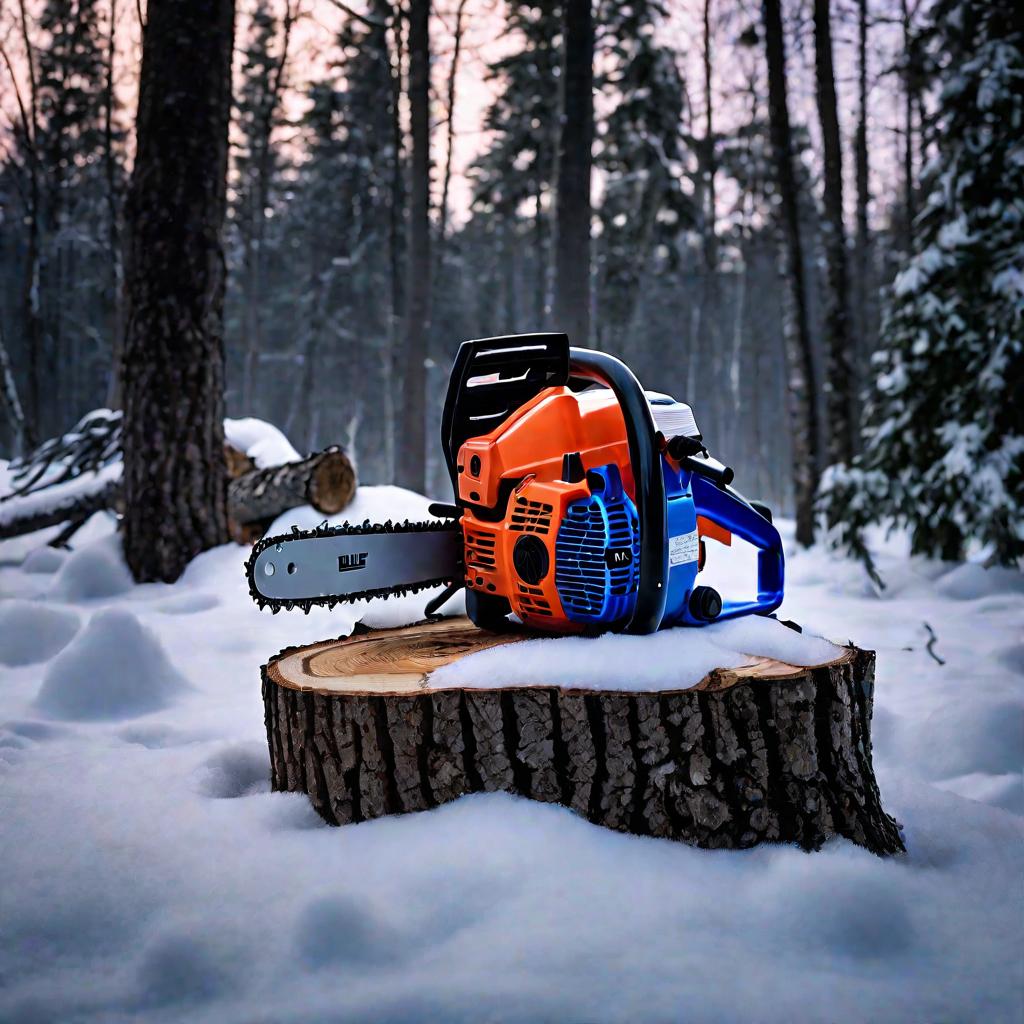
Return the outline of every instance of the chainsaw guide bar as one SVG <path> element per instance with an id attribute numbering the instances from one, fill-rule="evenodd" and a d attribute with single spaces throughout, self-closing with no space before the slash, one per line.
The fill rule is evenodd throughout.
<path id="1" fill-rule="evenodd" d="M 426 589 L 450 585 L 461 576 L 461 530 L 457 522 L 445 521 L 372 523 L 367 520 L 360 524 L 326 525 L 304 531 L 294 528 L 291 533 L 262 538 L 254 547 L 244 567 L 251 597 L 261 609 L 268 608 L 274 613 L 299 608 L 308 613 L 313 606 L 332 608 L 336 605 L 416 593 Z M 307 589 L 303 596 L 277 596 L 266 591 L 289 589 L 287 580 L 295 578 L 295 588 L 309 586 L 309 577 L 315 574 L 324 593 L 312 596 Z M 386 535 L 390 538 L 417 537 L 415 548 L 404 551 L 390 544 L 390 550 L 379 545 Z M 395 582 L 360 587 L 360 577 L 378 583 L 382 576 L 391 576 Z M 349 582 L 358 589 L 339 594 L 340 583 Z M 419 572 L 413 562 L 418 558 Z M 410 580 L 409 575 L 424 577 Z M 287 550 L 294 545 L 294 555 Z"/>

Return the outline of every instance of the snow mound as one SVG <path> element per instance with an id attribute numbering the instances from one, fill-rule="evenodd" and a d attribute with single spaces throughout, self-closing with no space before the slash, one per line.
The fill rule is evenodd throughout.
<path id="1" fill-rule="evenodd" d="M 842 649 L 822 638 L 796 632 L 772 619 L 751 616 L 698 628 L 671 628 L 649 636 L 607 634 L 594 638 L 574 637 L 540 638 L 481 651 L 447 664 L 430 675 L 428 684 L 434 687 L 492 688 L 534 682 L 570 687 L 634 691 L 683 689 L 695 685 L 715 668 L 740 668 L 752 657 L 766 657 L 796 665 L 816 665 L 839 658 Z"/>
<path id="2" fill-rule="evenodd" d="M 126 743 L 140 746 L 150 750 L 165 750 L 200 742 L 206 738 L 202 733 L 183 730 L 164 724 L 142 724 L 125 727 L 118 735 Z"/>
<path id="3" fill-rule="evenodd" d="M 256 418 L 249 417 L 240 419 L 226 419 L 224 423 L 225 441 L 233 447 L 243 452 L 261 469 L 292 462 L 299 461 L 301 457 L 281 431 L 271 424 Z"/>
<path id="4" fill-rule="evenodd" d="M 155 605 L 155 609 L 162 613 L 172 615 L 185 615 L 208 611 L 217 607 L 220 602 L 219 598 L 213 594 L 200 592 L 179 595 Z"/>
<path id="5" fill-rule="evenodd" d="M 964 563 L 942 576 L 935 585 L 935 589 L 943 595 L 958 600 L 973 600 L 995 594 L 1014 592 L 1024 594 L 1024 573 L 1010 568 L 995 567 L 987 568 L 976 563 Z"/>
<path id="6" fill-rule="evenodd" d="M 79 630 L 80 620 L 73 612 L 27 601 L 8 601 L 0 605 L 0 663 L 11 666 L 26 665 L 47 661 L 63 649 L 73 638 Z"/>
<path id="7" fill-rule="evenodd" d="M 22 572 L 34 574 L 52 574 L 61 568 L 65 561 L 67 556 L 65 552 L 56 548 L 45 546 L 34 549 L 27 555 L 21 565 Z"/>
<path id="8" fill-rule="evenodd" d="M 1011 671 L 1019 674 L 1024 675 L 1024 643 L 1012 645 L 999 652 L 999 661 Z"/>
<path id="9" fill-rule="evenodd" d="M 397 959 L 408 947 L 369 905 L 349 894 L 340 894 L 321 898 L 309 904 L 300 915 L 296 931 L 296 945 L 300 958 L 309 968 L 338 967 L 349 965 L 360 969 L 387 964 Z"/>
<path id="10" fill-rule="evenodd" d="M 912 751 L 918 768 L 925 777 L 937 780 L 947 779 L 975 772 L 997 775 L 1021 771 L 1024 761 L 1024 700 L 1015 696 L 972 701 L 969 695 L 959 695 L 947 701 L 925 718 L 907 727 L 904 738 Z"/>
<path id="11" fill-rule="evenodd" d="M 203 934 L 201 929 L 174 927 L 156 937 L 143 953 L 138 969 L 137 979 L 140 1004 L 153 1008 L 203 1003 L 220 996 L 232 981 L 230 966 L 224 962 L 225 950 Z"/>
<path id="12" fill-rule="evenodd" d="M 202 794 L 215 799 L 233 799 L 269 790 L 270 767 L 266 743 L 254 742 L 232 746 L 210 757 L 201 768 L 199 789 Z"/>
<path id="13" fill-rule="evenodd" d="M 99 612 L 92 618 L 84 632 L 49 665 L 35 703 L 37 708 L 54 718 L 74 720 L 122 719 L 148 713 L 166 707 L 188 684 L 171 663 L 154 633 L 140 624 L 129 611 L 110 609 Z"/>
<path id="14" fill-rule="evenodd" d="M 1002 774 L 991 774 L 983 772 L 972 772 L 961 776 L 936 783 L 937 788 L 950 792 L 962 797 L 993 806 L 1017 815 L 1024 815 L 1024 781 L 1020 772 L 1010 772 Z"/>
<path id="15" fill-rule="evenodd" d="M 913 945 L 915 932 L 907 902 L 906 881 L 899 872 L 886 868 L 871 874 L 863 857 L 845 851 L 828 857 L 810 873 L 792 860 L 780 860 L 761 883 L 765 889 L 771 889 L 763 907 L 768 932 L 809 952 L 818 953 L 825 951 L 853 961 L 887 961 L 907 952 Z"/>
<path id="16" fill-rule="evenodd" d="M 33 743 L 47 742 L 67 735 L 67 728 L 47 722 L 31 720 L 6 722 L 3 727 L 6 732 L 25 739 Z"/>
<path id="17" fill-rule="evenodd" d="M 55 578 L 49 596 L 69 601 L 77 601 L 113 597 L 128 592 L 134 584 L 124 559 L 122 545 L 118 535 L 112 534 L 74 552 L 67 560 Z"/>

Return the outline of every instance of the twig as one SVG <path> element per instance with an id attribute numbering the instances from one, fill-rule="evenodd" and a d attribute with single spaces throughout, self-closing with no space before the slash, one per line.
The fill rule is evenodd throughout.
<path id="1" fill-rule="evenodd" d="M 91 516 L 84 516 L 72 520 L 49 542 L 48 546 L 53 548 L 69 550 L 70 546 L 69 541 L 88 520 Z"/>
<path id="2" fill-rule="evenodd" d="M 926 652 L 941 666 L 947 662 L 934 651 L 934 646 L 937 642 L 937 636 L 929 623 L 925 622 L 922 624 L 930 637 L 926 645 Z"/>

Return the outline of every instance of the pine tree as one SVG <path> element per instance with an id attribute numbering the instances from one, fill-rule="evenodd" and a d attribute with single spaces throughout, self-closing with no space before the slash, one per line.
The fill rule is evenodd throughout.
<path id="1" fill-rule="evenodd" d="M 917 250 L 896 278 L 882 333 L 884 348 L 875 358 L 875 380 L 869 396 L 863 452 L 850 466 L 833 467 L 824 482 L 821 505 L 839 540 L 871 564 L 861 533 L 867 523 L 889 520 L 909 528 L 914 553 L 957 559 L 970 539 L 988 546 L 992 560 L 1008 564 L 1024 556 L 1024 265 L 1024 15 L 1015 0 L 975 4 L 967 0 L 940 0 L 933 12 L 935 52 L 945 55 L 938 117 L 932 133 L 936 156 L 925 173 L 921 211 L 914 226 Z"/>
<path id="2" fill-rule="evenodd" d="M 591 195 L 593 162 L 595 22 L 593 0 L 564 0 L 562 14 L 562 61 L 560 72 L 558 155 L 556 176 L 553 254 L 553 318 L 556 329 L 566 332 L 574 345 L 588 346 L 591 338 L 592 199 Z"/>
<path id="3" fill-rule="evenodd" d="M 599 124 L 596 164 L 605 176 L 604 195 L 600 209 L 599 280 L 598 300 L 603 345 L 614 351 L 624 351 L 632 327 L 639 296 L 658 247 L 671 256 L 677 251 L 673 243 L 684 227 L 693 226 L 696 220 L 691 200 L 682 189 L 683 150 L 680 126 L 684 107 L 684 86 L 673 52 L 657 42 L 657 29 L 666 12 L 657 0 L 640 0 L 627 6 L 610 2 L 600 16 L 608 43 L 597 85 L 615 104 Z"/>
<path id="4" fill-rule="evenodd" d="M 785 46 L 780 0 L 762 0 L 762 9 L 768 84 L 770 136 L 778 197 L 783 273 L 788 307 L 784 315 L 785 352 L 787 372 L 788 408 L 791 436 L 797 543 L 807 546 L 814 541 L 814 499 L 818 486 L 818 425 L 817 408 L 813 392 L 813 353 L 805 284 L 804 245 L 802 235 L 799 202 L 802 190 L 798 187 L 793 128 L 790 121 Z"/>
<path id="5" fill-rule="evenodd" d="M 122 134 L 112 120 L 108 136 L 106 125 L 108 58 L 104 29 L 109 26 L 108 10 L 96 0 L 47 0 L 38 14 L 39 40 L 34 47 L 35 103 L 38 114 L 35 148 L 40 180 L 39 219 L 41 337 L 34 342 L 42 378 L 52 381 L 47 393 L 50 415 L 43 417 L 43 427 L 64 428 L 76 405 L 103 400 L 103 373 L 108 367 L 111 346 L 98 327 L 115 328 L 115 300 L 109 268 L 114 260 L 109 219 L 119 213 L 108 201 L 108 191 L 123 188 L 123 174 L 118 157 L 108 150 L 121 144 Z"/>
<path id="6" fill-rule="evenodd" d="M 391 121 L 389 53 L 383 19 L 370 21 L 347 20 L 339 33 L 332 78 L 309 85 L 309 105 L 300 122 L 302 154 L 297 165 L 289 170 L 291 200 L 278 227 L 283 238 L 302 238 L 305 244 L 289 253 L 290 281 L 281 283 L 289 298 L 281 333 L 296 343 L 299 367 L 283 421 L 301 446 L 312 448 L 362 416 L 385 407 L 392 398 L 392 329 L 395 313 L 390 304 L 393 265 L 391 225 L 395 152 Z M 318 423 L 318 410 L 333 418 L 335 407 L 325 408 L 318 381 L 342 372 L 367 382 L 367 393 L 382 395 L 381 401 L 366 401 L 361 391 L 351 394 L 345 406 L 346 422 Z M 388 422 L 382 422 L 379 430 L 363 432 L 359 456 L 365 470 L 368 460 L 390 462 L 385 452 Z M 387 466 L 380 466 L 382 479 L 388 479 Z"/>
<path id="7" fill-rule="evenodd" d="M 267 0 L 258 0 L 242 56 L 240 82 L 235 107 L 235 125 L 238 142 L 233 151 L 235 179 L 234 199 L 230 212 L 240 249 L 241 307 L 243 360 L 240 392 L 242 412 L 251 411 L 257 359 L 262 351 L 266 301 L 265 276 L 268 209 L 272 203 L 280 159 L 272 143 L 273 132 L 282 120 L 280 105 L 295 9 L 290 0 L 279 24 Z"/>
<path id="8" fill-rule="evenodd" d="M 499 84 L 498 94 L 484 116 L 484 127 L 494 140 L 472 167 L 474 215 L 501 219 L 505 236 L 518 232 L 526 239 L 532 252 L 532 319 L 537 327 L 543 322 L 547 303 L 551 212 L 558 133 L 558 78 L 561 56 L 559 43 L 561 8 L 552 0 L 512 3 L 507 13 L 506 32 L 521 39 L 521 47 L 496 63 L 488 79 Z"/>
<path id="9" fill-rule="evenodd" d="M 402 486 L 422 492 L 426 489 L 425 444 L 427 338 L 429 329 L 432 267 L 430 247 L 430 177 L 431 173 L 430 132 L 430 43 L 429 28 L 431 0 L 410 0 L 408 16 L 409 68 L 407 90 L 410 112 L 410 170 L 405 325 L 404 338 L 400 445 L 397 450 L 396 480 Z"/>

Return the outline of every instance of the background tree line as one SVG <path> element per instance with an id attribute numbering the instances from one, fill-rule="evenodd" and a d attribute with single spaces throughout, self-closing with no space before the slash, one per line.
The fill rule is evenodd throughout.
<path id="1" fill-rule="evenodd" d="M 236 17 L 217 66 L 232 69 L 224 213 L 223 395 L 230 414 L 261 416 L 280 425 L 301 450 L 340 440 L 356 454 L 362 479 L 444 493 L 445 479 L 435 438 L 450 359 L 464 338 L 553 328 L 623 357 L 646 385 L 692 403 L 711 450 L 735 466 L 743 490 L 796 514 L 800 540 L 813 538 L 815 496 L 827 466 L 848 467 L 847 485 L 872 431 L 872 355 L 899 340 L 887 334 L 895 275 L 936 240 L 923 215 L 935 183 L 931 164 L 951 142 L 949 84 L 954 60 L 970 61 L 982 45 L 1010 45 L 1003 100 L 1008 117 L 1019 109 L 1020 15 L 1008 0 L 981 5 L 940 0 L 763 0 L 758 4 L 712 0 L 429 1 L 254 0 L 217 0 L 205 17 Z M 5 148 L 0 166 L 0 317 L 8 416 L 0 440 L 9 452 L 66 428 L 86 409 L 122 401 L 115 367 L 132 332 L 125 306 L 126 240 L 137 142 L 129 111 L 139 80 L 139 28 L 157 14 L 171 31 L 184 15 L 175 0 L 151 0 L 149 12 L 124 0 L 19 0 L 3 23 Z M 485 63 L 480 36 L 502 40 L 484 75 L 488 97 L 471 160 L 459 166 L 456 127 L 467 65 Z M 1008 367 L 1019 368 L 1020 313 L 1009 322 Z M 1001 150 L 1011 211 L 1014 164 Z M 166 73 L 184 79 L 193 71 L 184 57 Z"/>

